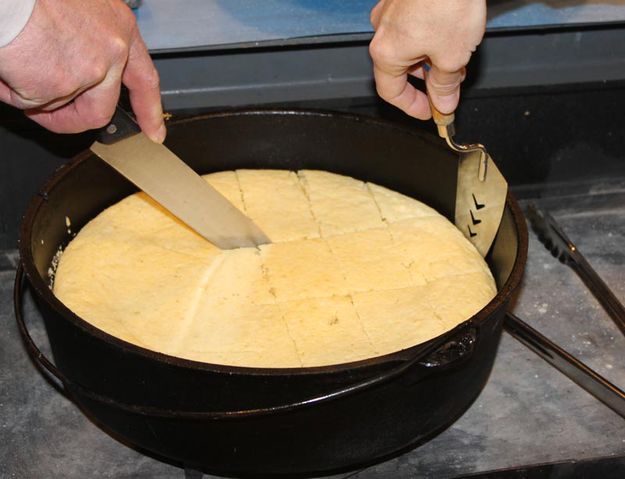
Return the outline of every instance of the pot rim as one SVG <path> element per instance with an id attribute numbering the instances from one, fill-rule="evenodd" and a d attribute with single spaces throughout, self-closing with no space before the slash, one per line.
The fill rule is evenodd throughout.
<path id="1" fill-rule="evenodd" d="M 87 333 L 107 343 L 139 356 L 172 366 L 237 375 L 271 376 L 282 375 L 313 375 L 325 373 L 333 373 L 410 360 L 442 337 L 451 337 L 472 325 L 478 325 L 488 320 L 499 307 L 508 300 L 521 281 L 527 257 L 528 241 L 527 226 L 522 212 L 514 196 L 508 190 L 505 207 L 511 212 L 518 242 L 517 253 L 509 277 L 492 300 L 474 315 L 450 330 L 428 341 L 398 351 L 356 361 L 322 366 L 286 368 L 265 368 L 221 365 L 191 360 L 154 351 L 125 341 L 97 328 L 73 312 L 57 298 L 37 270 L 31 249 L 32 239 L 32 226 L 39 210 L 47 200 L 47 196 L 70 172 L 95 154 L 86 149 L 58 168 L 43 184 L 30 201 L 20 223 L 18 245 L 20 260 L 30 286 L 55 312 Z M 255 115 L 339 117 L 345 120 L 376 125 L 397 131 L 405 135 L 416 136 L 437 148 L 448 151 L 441 143 L 436 142 L 433 135 L 386 120 L 366 116 L 320 109 L 241 108 L 213 112 L 201 115 L 186 117 L 172 121 L 169 125 L 179 125 L 200 120 Z"/>

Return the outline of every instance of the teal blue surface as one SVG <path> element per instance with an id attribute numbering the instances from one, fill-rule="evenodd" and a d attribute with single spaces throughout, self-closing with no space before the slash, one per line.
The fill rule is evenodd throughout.
<path id="1" fill-rule="evenodd" d="M 145 0 L 137 12 L 140 29 L 150 49 L 157 50 L 274 41 L 342 34 L 372 33 L 372 28 L 369 22 L 369 13 L 377 0 Z M 490 0 L 488 29 L 516 28 L 625 21 L 625 0 Z"/>
<path id="2" fill-rule="evenodd" d="M 493 0 L 488 2 L 489 17 L 487 29 L 535 27 L 558 25 L 569 25 L 603 23 L 618 21 L 625 21 L 625 1 L 621 0 L 544 0 L 540 1 L 532 0 Z"/>

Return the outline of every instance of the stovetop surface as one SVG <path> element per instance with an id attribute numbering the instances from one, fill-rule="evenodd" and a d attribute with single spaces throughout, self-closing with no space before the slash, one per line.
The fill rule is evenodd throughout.
<path id="1" fill-rule="evenodd" d="M 544 463 L 613 457 L 625 458 L 625 420 L 599 402 L 510 336 L 504 333 L 491 376 L 485 388 L 470 409 L 451 427 L 423 446 L 380 464 L 334 477 L 393 478 L 423 477 L 448 478 L 474 473 Z M 51 386 L 33 366 L 19 338 L 12 310 L 12 285 L 17 256 L 15 251 L 0 252 L 0 403 L 0 477 L 33 478 L 183 478 L 183 470 L 140 453 L 120 443 L 102 431 Z M 528 263 L 521 291 L 513 311 L 524 320 L 621 388 L 625 388 L 625 339 L 575 273 L 550 255 L 531 232 Z M 550 211 L 618 297 L 625 302 L 625 180 L 616 179 L 577 189 L 574 194 L 550 196 L 535 200 L 539 206 Z M 33 320 L 32 333 L 40 344 L 45 342 L 44 328 L 40 321 Z M 36 319 L 32 306 L 26 309 Z"/>

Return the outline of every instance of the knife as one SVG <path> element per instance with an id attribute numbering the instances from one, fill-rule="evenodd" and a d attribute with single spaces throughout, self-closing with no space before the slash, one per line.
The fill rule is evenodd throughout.
<path id="1" fill-rule="evenodd" d="M 222 249 L 257 246 L 271 242 L 260 228 L 165 146 L 151 141 L 141 130 L 135 121 L 123 109 L 118 106 L 109 124 L 98 131 L 97 141 L 91 146 L 90 150 L 199 234 L 212 243 Z"/>

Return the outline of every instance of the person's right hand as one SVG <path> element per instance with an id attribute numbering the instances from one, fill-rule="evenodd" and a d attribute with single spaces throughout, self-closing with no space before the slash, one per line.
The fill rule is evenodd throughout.
<path id="1" fill-rule="evenodd" d="M 141 128 L 152 140 L 162 142 L 166 134 L 160 98 L 159 77 L 138 30 L 134 16 L 129 8 L 120 0 L 38 0 L 30 19 L 21 33 L 10 43 L 0 49 L 0 100 L 23 110 L 31 119 L 54 132 L 74 133 L 105 126 L 112 116 L 119 98 L 122 83 L 129 89 L 131 105 Z"/>
<path id="2" fill-rule="evenodd" d="M 427 95 L 408 83 L 408 74 L 424 79 L 423 63 L 428 61 L 432 68 L 425 78 L 428 92 L 433 103 L 440 112 L 449 113 L 454 111 L 459 101 L 460 85 L 465 75 L 465 68 L 472 53 L 480 42 L 484 33 L 486 20 L 486 0 L 380 0 L 371 13 L 371 21 L 375 31 L 370 47 L 370 52 L 374 65 L 374 72 L 377 91 L 382 98 L 415 118 L 430 119 L 431 113 Z"/>

